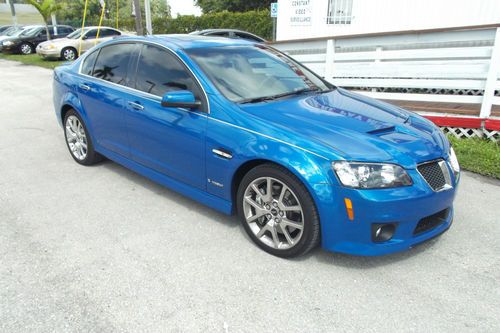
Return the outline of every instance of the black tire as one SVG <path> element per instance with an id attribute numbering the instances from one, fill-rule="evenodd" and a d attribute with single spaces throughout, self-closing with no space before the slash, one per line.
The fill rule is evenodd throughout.
<path id="1" fill-rule="evenodd" d="M 63 124 L 65 140 L 66 144 L 71 155 L 76 162 L 82 165 L 89 166 L 97 163 L 103 160 L 102 156 L 94 150 L 94 147 L 86 126 L 83 120 L 78 113 L 74 110 L 69 110 L 65 115 Z M 68 119 L 71 117 L 75 117 L 78 119 L 84 130 L 87 147 L 87 151 L 84 159 L 79 159 L 73 152 L 70 146 L 69 140 L 67 139 L 68 135 Z"/>
<path id="2" fill-rule="evenodd" d="M 61 59 L 68 61 L 72 61 L 77 59 L 78 57 L 78 53 L 76 49 L 72 47 L 67 47 L 61 50 Z"/>
<path id="3" fill-rule="evenodd" d="M 309 192 L 302 182 L 294 175 L 286 169 L 280 166 L 270 163 L 260 165 L 249 171 L 243 178 L 239 185 L 236 198 L 237 202 L 237 210 L 240 221 L 250 238 L 263 250 L 273 255 L 284 258 L 290 258 L 304 255 L 318 245 L 320 241 L 320 219 L 314 201 Z M 288 249 L 276 249 L 262 242 L 251 229 L 245 218 L 244 207 L 244 197 L 247 187 L 255 181 L 263 177 L 271 177 L 285 184 L 296 196 L 302 209 L 303 215 L 303 231 L 302 236 L 298 242 L 292 247 Z"/>
<path id="4" fill-rule="evenodd" d="M 35 51 L 35 49 L 33 45 L 29 43 L 22 43 L 19 47 L 20 53 L 26 55 L 33 54 Z"/>

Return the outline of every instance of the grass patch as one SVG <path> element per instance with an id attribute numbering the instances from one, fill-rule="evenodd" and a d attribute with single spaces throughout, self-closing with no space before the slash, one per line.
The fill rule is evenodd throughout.
<path id="1" fill-rule="evenodd" d="M 66 61 L 60 61 L 46 60 L 36 54 L 27 55 L 11 54 L 6 54 L 0 53 L 0 59 L 16 61 L 20 62 L 27 65 L 33 65 L 42 67 L 50 69 L 53 69 Z"/>
<path id="2" fill-rule="evenodd" d="M 480 174 L 500 179 L 500 148 L 498 144 L 493 141 L 475 138 L 465 139 L 458 139 L 452 136 L 448 137 L 453 146 L 460 164 L 461 168 Z"/>

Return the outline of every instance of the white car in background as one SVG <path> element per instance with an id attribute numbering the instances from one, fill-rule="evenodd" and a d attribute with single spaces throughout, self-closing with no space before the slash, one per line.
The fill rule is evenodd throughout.
<path id="1" fill-rule="evenodd" d="M 75 60 L 80 55 L 78 54 L 80 47 L 80 36 L 83 35 L 81 42 L 81 53 L 85 52 L 97 44 L 125 34 L 121 31 L 110 27 L 84 27 L 86 28 L 76 30 L 65 38 L 63 38 L 47 41 L 42 43 L 37 46 L 36 51 L 41 57 L 48 59 L 61 59 L 69 61 Z M 98 29 L 99 31 L 99 35 L 97 39 Z"/>

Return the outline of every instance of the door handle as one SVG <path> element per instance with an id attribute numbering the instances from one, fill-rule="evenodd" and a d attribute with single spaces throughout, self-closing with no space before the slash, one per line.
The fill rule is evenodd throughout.
<path id="1" fill-rule="evenodd" d="M 81 83 L 80 85 L 79 83 L 79 87 L 83 90 L 86 91 L 90 91 L 91 89 L 91 87 L 89 85 Z"/>
<path id="2" fill-rule="evenodd" d="M 144 111 L 144 106 L 141 105 L 141 104 L 134 102 L 128 102 L 128 105 L 132 108 L 136 110 L 142 111 L 143 109 Z"/>

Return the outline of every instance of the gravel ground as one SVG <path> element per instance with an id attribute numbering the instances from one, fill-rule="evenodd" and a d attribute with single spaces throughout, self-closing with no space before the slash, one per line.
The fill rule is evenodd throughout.
<path id="1" fill-rule="evenodd" d="M 499 182 L 464 172 L 456 203 L 455 223 L 447 233 L 407 252 L 383 257 L 367 258 L 328 253 L 319 249 L 298 260 L 282 260 L 266 254 L 251 243 L 234 217 L 228 217 L 183 197 L 109 161 L 93 167 L 81 167 L 71 159 L 54 115 L 51 99 L 51 70 L 0 60 L 0 278 L 0 332 L 68 331 L 271 332 L 289 331 L 312 332 L 343 331 L 500 332 L 500 213 L 500 191 Z"/>

